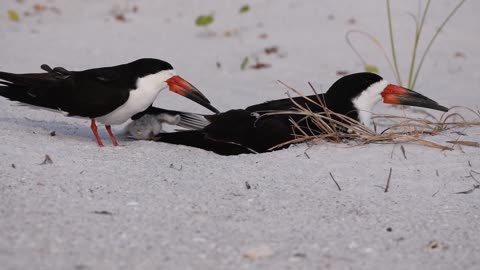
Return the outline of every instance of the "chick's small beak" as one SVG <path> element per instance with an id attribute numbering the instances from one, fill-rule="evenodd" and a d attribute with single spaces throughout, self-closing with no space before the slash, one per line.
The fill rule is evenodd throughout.
<path id="1" fill-rule="evenodd" d="M 414 91 L 397 85 L 389 84 L 383 91 L 381 94 L 383 98 L 383 102 L 389 104 L 397 104 L 427 108 L 446 112 L 449 109 L 440 105 L 436 102 L 424 96 L 419 93 Z"/>
<path id="2" fill-rule="evenodd" d="M 220 113 L 217 109 L 211 105 L 209 100 L 194 86 L 179 76 L 177 75 L 172 77 L 166 81 L 169 87 L 170 91 L 174 92 L 187 98 L 203 106 L 211 111 L 215 113 Z"/>

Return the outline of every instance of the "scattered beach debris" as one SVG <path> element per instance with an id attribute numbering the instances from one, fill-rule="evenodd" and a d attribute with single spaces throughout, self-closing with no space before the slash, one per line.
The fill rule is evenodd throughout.
<path id="1" fill-rule="evenodd" d="M 446 141 L 446 143 L 449 143 L 458 145 L 474 147 L 480 147 L 480 143 L 473 141 L 462 141 L 459 140 L 455 141 Z"/>
<path id="2" fill-rule="evenodd" d="M 53 163 L 53 161 L 48 154 L 46 154 L 43 162 L 38 165 L 54 164 Z"/>
<path id="3" fill-rule="evenodd" d="M 124 14 L 118 14 L 114 15 L 114 18 L 118 21 L 122 22 L 126 22 L 127 20 Z"/>
<path id="4" fill-rule="evenodd" d="M 263 69 L 271 67 L 271 65 L 266 63 L 260 62 L 259 63 L 258 58 L 256 63 L 257 64 L 255 64 L 251 66 L 250 67 L 250 68 L 255 69 Z"/>
<path id="5" fill-rule="evenodd" d="M 471 189 L 464 191 L 454 193 L 457 194 L 462 194 L 464 195 L 469 194 L 476 190 L 476 189 L 480 189 L 480 184 L 475 184 Z"/>
<path id="6" fill-rule="evenodd" d="M 307 256 L 307 254 L 302 252 L 297 252 L 293 254 L 293 257 L 300 258 L 306 258 Z"/>
<path id="7" fill-rule="evenodd" d="M 242 61 L 241 65 L 240 66 L 241 70 L 245 70 L 246 67 L 249 61 L 249 57 L 247 56 L 245 56 Z"/>
<path id="8" fill-rule="evenodd" d="M 195 21 L 195 24 L 200 27 L 206 27 L 211 24 L 213 23 L 214 19 L 213 15 L 201 15 L 197 17 Z"/>
<path id="9" fill-rule="evenodd" d="M 330 171 L 329 174 L 332 180 L 333 180 L 337 187 L 339 191 L 343 191 L 342 190 L 340 186 L 336 180 L 335 179 L 332 173 Z"/>
<path id="10" fill-rule="evenodd" d="M 337 76 L 344 76 L 349 74 L 349 72 L 345 70 L 337 70 L 336 73 Z"/>
<path id="11" fill-rule="evenodd" d="M 441 242 L 436 240 L 433 240 L 429 242 L 426 247 L 427 251 L 445 250 L 447 249 L 447 245 Z"/>
<path id="12" fill-rule="evenodd" d="M 37 12 L 43 12 L 47 10 L 47 6 L 40 4 L 36 4 L 33 6 L 33 10 Z"/>
<path id="13" fill-rule="evenodd" d="M 131 7 L 127 3 L 123 4 L 118 3 L 112 7 L 111 14 L 117 22 L 126 22 L 128 21 L 127 16 L 127 14 L 132 13 L 137 13 L 139 8 L 135 5 Z"/>
<path id="14" fill-rule="evenodd" d="M 457 58 L 466 58 L 465 54 L 462 52 L 457 51 L 456 53 L 455 51 L 454 57 Z"/>
<path id="15" fill-rule="evenodd" d="M 250 6 L 247 4 L 243 5 L 239 10 L 239 13 L 242 14 L 246 13 L 250 10 Z"/>
<path id="16" fill-rule="evenodd" d="M 267 55 L 271 54 L 275 54 L 278 53 L 279 49 L 279 47 L 277 46 L 269 46 L 271 47 L 266 47 L 264 50 L 264 51 Z"/>
<path id="17" fill-rule="evenodd" d="M 379 70 L 377 66 L 371 64 L 367 64 L 366 66 L 365 64 L 365 68 L 364 66 L 366 72 L 377 73 L 379 73 Z"/>
<path id="18" fill-rule="evenodd" d="M 256 260 L 263 259 L 271 257 L 274 253 L 272 249 L 267 245 L 263 244 L 247 249 L 246 252 L 242 256 L 251 260 Z"/>
<path id="19" fill-rule="evenodd" d="M 18 22 L 20 21 L 20 17 L 18 13 L 14 10 L 8 10 L 7 13 L 10 20 L 14 22 Z"/>
<path id="20" fill-rule="evenodd" d="M 268 38 L 268 34 L 266 33 L 262 33 L 258 35 L 258 38 L 261 39 L 267 39 Z"/>
<path id="21" fill-rule="evenodd" d="M 388 192 L 390 184 L 391 176 L 392 172 L 392 168 L 390 168 L 388 177 L 386 185 L 384 191 L 385 193 Z"/>
<path id="22" fill-rule="evenodd" d="M 405 149 L 403 145 L 401 145 L 401 148 L 400 146 L 403 155 L 406 160 L 407 158 Z"/>
<path id="23" fill-rule="evenodd" d="M 183 167 L 183 165 L 180 165 L 180 167 L 176 167 L 172 162 L 169 166 L 169 168 L 179 171 L 182 171 Z"/>
<path id="24" fill-rule="evenodd" d="M 93 211 L 90 213 L 101 215 L 106 215 L 113 216 L 113 213 L 109 211 L 105 210 L 95 210 L 97 211 Z"/>

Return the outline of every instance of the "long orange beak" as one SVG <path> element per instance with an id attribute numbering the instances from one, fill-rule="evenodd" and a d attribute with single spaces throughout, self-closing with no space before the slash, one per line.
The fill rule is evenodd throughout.
<path id="1" fill-rule="evenodd" d="M 166 81 L 169 87 L 170 91 L 174 92 L 187 98 L 201 105 L 215 113 L 220 113 L 217 109 L 211 105 L 209 100 L 195 87 L 191 84 L 179 76 L 177 75 L 172 77 Z"/>
<path id="2" fill-rule="evenodd" d="M 436 102 L 424 96 L 419 93 L 414 91 L 397 85 L 389 84 L 383 91 L 381 94 L 383 98 L 383 102 L 389 104 L 397 104 L 427 108 L 446 112 L 449 109 L 440 105 Z"/>

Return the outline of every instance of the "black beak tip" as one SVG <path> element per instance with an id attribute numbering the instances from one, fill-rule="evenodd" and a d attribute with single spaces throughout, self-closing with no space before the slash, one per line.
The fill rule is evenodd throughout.
<path id="1" fill-rule="evenodd" d="M 444 106 L 439 105 L 440 107 L 440 111 L 446 112 L 450 111 L 448 110 L 450 109 Z"/>
<path id="2" fill-rule="evenodd" d="M 219 114 L 220 112 L 219 110 L 214 107 L 209 103 L 207 103 L 209 104 L 205 106 L 205 107 L 216 114 Z"/>

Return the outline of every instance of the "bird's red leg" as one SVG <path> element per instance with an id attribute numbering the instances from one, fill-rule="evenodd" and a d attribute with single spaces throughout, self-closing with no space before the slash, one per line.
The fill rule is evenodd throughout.
<path id="1" fill-rule="evenodd" d="M 112 142 L 114 146 L 118 146 L 119 145 L 116 138 L 111 129 L 111 126 L 109 125 L 105 125 L 105 127 L 107 131 L 110 136 Z"/>
<path id="2" fill-rule="evenodd" d="M 96 127 L 95 119 L 91 119 L 91 129 L 96 139 L 99 146 L 102 147 L 104 146 L 98 133 L 97 126 Z"/>

